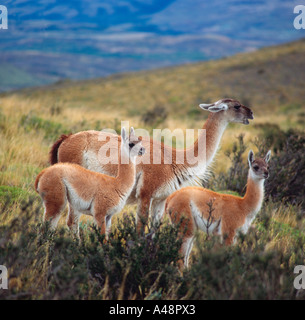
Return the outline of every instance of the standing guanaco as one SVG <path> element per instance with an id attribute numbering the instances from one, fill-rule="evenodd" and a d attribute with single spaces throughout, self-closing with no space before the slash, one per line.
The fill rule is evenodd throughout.
<path id="1" fill-rule="evenodd" d="M 35 183 L 35 188 L 41 197 L 45 208 L 44 219 L 51 221 L 51 226 L 56 227 L 61 213 L 65 207 L 67 202 L 69 203 L 69 210 L 67 223 L 70 228 L 78 234 L 79 230 L 79 219 L 82 213 L 93 216 L 97 224 L 101 229 L 101 233 L 107 236 L 111 225 L 111 219 L 114 214 L 121 211 L 134 186 L 136 174 L 135 163 L 136 157 L 145 154 L 145 149 L 142 145 L 141 139 L 135 136 L 134 129 L 131 127 L 131 132 L 129 137 L 127 137 L 125 128 L 122 128 L 121 133 L 122 142 L 120 146 L 118 173 L 116 177 L 112 177 L 101 173 L 91 171 L 76 164 L 66 163 L 59 163 L 43 170 L 37 177 Z"/>
<path id="2" fill-rule="evenodd" d="M 268 163 L 272 152 L 269 150 L 265 157 L 255 159 L 252 149 L 248 155 L 249 169 L 246 194 L 243 198 L 227 194 L 221 194 L 199 187 L 188 187 L 180 189 L 169 196 L 166 201 L 165 210 L 169 216 L 172 223 L 177 225 L 181 236 L 183 240 L 180 252 L 184 258 L 184 264 L 187 268 L 190 253 L 192 249 L 193 241 L 196 231 L 201 230 L 207 233 L 220 234 L 225 241 L 225 244 L 229 245 L 233 243 L 237 232 L 240 231 L 245 234 L 262 206 L 264 195 L 264 181 L 269 177 L 269 170 Z M 180 261 L 180 268 L 182 265 L 182 261 Z"/>
<path id="3" fill-rule="evenodd" d="M 149 150 L 144 157 L 149 157 L 148 161 L 144 160 L 136 166 L 137 176 L 136 183 L 127 201 L 127 204 L 137 203 L 137 229 L 140 234 L 143 230 L 143 226 L 147 223 L 150 212 L 152 219 L 157 221 L 161 218 L 164 211 L 165 200 L 171 193 L 181 188 L 185 183 L 190 184 L 197 180 L 197 176 L 204 176 L 208 168 L 211 164 L 215 154 L 219 146 L 221 138 L 228 124 L 232 122 L 236 123 L 249 124 L 249 119 L 253 119 L 253 112 L 236 100 L 230 99 L 223 99 L 214 103 L 206 104 L 200 104 L 200 108 L 210 112 L 209 116 L 203 127 L 203 134 L 205 134 L 206 148 L 202 152 L 198 147 L 199 141 L 203 141 L 200 136 L 191 148 L 193 149 L 194 153 L 205 152 L 205 158 L 199 156 L 200 161 L 194 164 L 190 163 L 186 160 L 183 164 L 176 163 L 176 159 L 180 157 L 179 153 L 185 155 L 188 150 L 186 149 L 179 150 L 172 147 L 172 163 L 168 164 L 164 161 L 166 146 L 161 143 L 161 163 L 157 164 L 153 164 L 154 140 L 144 137 L 142 142 L 144 147 Z M 106 164 L 102 164 L 99 160 L 99 151 L 105 143 L 106 139 L 102 139 L 103 133 L 91 130 L 92 131 L 85 131 L 70 135 L 62 135 L 60 139 L 55 142 L 50 152 L 50 160 L 51 164 L 58 162 L 65 162 L 76 163 L 88 169 L 113 176 L 117 176 L 118 166 L 110 163 Z M 119 137 L 119 143 L 121 143 L 121 138 Z"/>

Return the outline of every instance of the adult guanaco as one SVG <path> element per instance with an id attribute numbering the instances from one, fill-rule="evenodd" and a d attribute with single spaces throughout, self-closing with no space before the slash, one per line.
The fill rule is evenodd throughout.
<path id="1" fill-rule="evenodd" d="M 178 226 L 180 235 L 183 239 L 180 252 L 184 258 L 184 264 L 187 268 L 190 253 L 192 249 L 193 241 L 196 231 L 201 230 L 207 233 L 221 235 L 227 245 L 233 244 L 237 231 L 240 231 L 245 234 L 262 206 L 264 195 L 264 181 L 269 177 L 269 170 L 268 163 L 272 152 L 269 150 L 265 157 L 255 159 L 252 149 L 248 155 L 249 170 L 247 184 L 247 189 L 244 198 L 227 194 L 220 194 L 201 187 L 188 187 L 180 189 L 169 196 L 166 201 L 165 210 L 169 216 L 172 223 Z M 182 261 L 180 261 L 180 268 L 182 265 Z"/>
<path id="2" fill-rule="evenodd" d="M 97 224 L 101 229 L 101 233 L 108 235 L 111 224 L 111 219 L 113 215 L 121 211 L 134 186 L 136 174 L 135 161 L 137 156 L 141 156 L 145 153 L 145 149 L 142 145 L 141 139 L 136 136 L 132 127 L 129 137 L 127 137 L 125 128 L 121 129 L 121 139 L 120 152 L 118 162 L 118 172 L 116 177 L 112 177 L 101 173 L 91 171 L 76 164 L 66 163 L 59 163 L 43 170 L 37 177 L 35 183 L 35 188 L 41 197 L 45 208 L 44 219 L 51 221 L 51 225 L 54 229 L 58 222 L 61 213 L 65 207 L 67 202 L 69 203 L 69 211 L 67 221 L 68 227 L 78 234 L 79 230 L 79 219 L 82 214 L 85 214 L 93 216 Z"/>
<path id="3" fill-rule="evenodd" d="M 245 124 L 249 124 L 249 119 L 253 119 L 253 112 L 236 100 L 230 99 L 223 99 L 214 103 L 206 104 L 200 104 L 200 108 L 210 112 L 209 116 L 203 127 L 202 133 L 205 137 L 206 147 L 202 152 L 198 146 L 203 140 L 200 134 L 197 140 L 191 148 L 179 150 L 174 148 L 171 149 L 172 160 L 172 164 L 167 164 L 165 160 L 166 156 L 164 155 L 168 149 L 162 142 L 161 147 L 161 160 L 159 164 L 154 163 L 154 142 L 151 138 L 144 137 L 142 142 L 144 147 L 150 151 L 145 154 L 143 161 L 136 166 L 136 183 L 127 201 L 127 205 L 137 203 L 137 227 L 139 234 L 144 230 L 143 226 L 148 222 L 149 213 L 153 221 L 157 221 L 161 218 L 164 211 L 165 200 L 171 193 L 179 189 L 187 183 L 191 184 L 196 181 L 198 176 L 204 176 L 208 168 L 211 164 L 215 154 L 219 146 L 221 138 L 228 124 L 232 122 Z M 65 162 L 76 163 L 88 169 L 113 176 L 117 176 L 118 166 L 110 163 L 106 164 L 101 163 L 99 151 L 106 142 L 102 137 L 110 134 L 97 131 L 83 131 L 69 136 L 63 135 L 59 140 L 55 142 L 50 152 L 50 160 L 51 164 L 58 162 Z M 186 159 L 183 164 L 177 164 L 176 159 L 181 159 L 180 154 L 184 155 L 191 149 L 197 155 L 199 160 L 195 164 L 190 162 Z M 204 152 L 206 157 L 201 157 L 200 153 Z M 119 143 L 121 143 L 121 138 L 119 137 Z"/>

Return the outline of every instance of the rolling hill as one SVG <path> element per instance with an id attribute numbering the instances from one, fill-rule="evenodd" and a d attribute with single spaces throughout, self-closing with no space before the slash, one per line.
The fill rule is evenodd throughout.
<path id="1" fill-rule="evenodd" d="M 180 119 L 186 116 L 195 120 L 201 114 L 197 107 L 199 103 L 214 101 L 223 97 L 231 97 L 241 100 L 245 105 L 249 105 L 260 115 L 271 115 L 281 110 L 292 111 L 291 116 L 298 116 L 297 110 L 304 111 L 305 91 L 305 75 L 303 71 L 305 67 L 305 40 L 300 40 L 288 44 L 264 48 L 254 52 L 235 55 L 231 57 L 208 62 L 189 64 L 177 67 L 171 67 L 148 71 L 120 74 L 98 79 L 82 81 L 60 81 L 56 84 L 43 87 L 25 89 L 11 93 L 3 93 L 2 97 L 14 94 L 23 98 L 48 101 L 48 104 L 54 104 L 59 101 L 62 107 L 74 109 L 79 108 L 107 112 L 116 112 L 126 117 L 138 117 L 157 106 L 164 108 L 168 114 L 169 118 Z"/>
<path id="2" fill-rule="evenodd" d="M 185 1 L 186 0 L 116 1 L 97 0 L 93 1 L 63 1 L 56 0 L 32 1 L 14 1 L 4 0 L 0 3 L 7 6 L 9 14 L 9 29 L 0 31 L 0 66 L 2 75 L 0 79 L 0 91 L 15 89 L 54 82 L 63 79 L 88 79 L 110 75 L 116 73 L 151 69 L 230 56 L 239 52 L 247 52 L 266 46 L 284 43 L 304 37 L 302 30 L 295 30 L 293 26 L 294 14 L 292 8 L 301 1 L 263 0 L 248 1 L 242 0 L 232 0 L 207 2 L 199 0 Z M 3 67 L 7 64 L 23 72 L 24 76 L 10 73 Z"/>

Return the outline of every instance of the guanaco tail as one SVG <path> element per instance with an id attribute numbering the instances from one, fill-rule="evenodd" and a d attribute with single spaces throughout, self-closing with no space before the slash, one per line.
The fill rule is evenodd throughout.
<path id="1" fill-rule="evenodd" d="M 37 177 L 35 183 L 35 188 L 41 197 L 45 208 L 44 219 L 51 221 L 51 226 L 55 228 L 60 217 L 60 213 L 64 210 L 67 202 L 69 203 L 69 211 L 67 221 L 68 226 L 75 232 L 79 234 L 79 219 L 82 214 L 85 214 L 93 216 L 102 233 L 108 235 L 111 225 L 111 219 L 113 215 L 121 211 L 134 186 L 136 177 L 136 170 L 135 165 L 136 157 L 145 154 L 145 149 L 142 145 L 141 139 L 136 136 L 132 127 L 129 137 L 127 137 L 125 128 L 121 129 L 121 141 L 118 165 L 117 176 L 113 177 L 100 173 L 91 171 L 76 164 L 68 163 L 59 163 L 43 170 Z"/>
<path id="2" fill-rule="evenodd" d="M 186 185 L 194 184 L 198 176 L 204 176 L 208 168 L 211 164 L 215 154 L 219 146 L 221 138 L 228 124 L 232 122 L 245 124 L 249 124 L 248 119 L 253 119 L 253 114 L 251 110 L 235 100 L 231 99 L 223 99 L 214 103 L 208 104 L 200 104 L 200 108 L 210 112 L 209 116 L 203 127 L 205 136 L 206 147 L 204 151 L 200 151 L 199 144 L 202 140 L 200 136 L 191 148 L 179 150 L 174 148 L 170 151 L 172 155 L 172 164 L 167 164 L 165 160 L 165 155 L 167 148 L 164 144 L 161 144 L 161 161 L 158 165 L 153 163 L 154 145 L 154 140 L 144 136 L 142 142 L 147 151 L 141 162 L 136 165 L 136 182 L 134 187 L 127 200 L 127 204 L 137 203 L 137 229 L 140 234 L 144 231 L 144 226 L 148 223 L 149 213 L 153 222 L 158 223 L 164 212 L 165 199 L 173 192 Z M 109 133 L 105 133 L 97 131 L 85 131 L 67 136 L 62 136 L 53 146 L 50 152 L 50 160 L 52 164 L 59 162 L 65 162 L 76 163 L 88 169 L 106 174 L 112 176 L 116 176 L 118 171 L 118 165 L 100 161 L 100 156 L 99 151 L 105 143 L 106 139 L 102 139 L 103 134 L 109 136 Z M 198 155 L 199 161 L 193 164 L 186 161 L 182 164 L 178 164 L 176 160 L 181 154 L 185 155 L 189 149 L 192 149 L 194 153 Z M 205 152 L 205 158 L 197 154 L 200 152 Z M 122 138 L 118 137 L 120 144 Z M 112 148 L 118 148 L 117 145 Z"/>
<path id="3" fill-rule="evenodd" d="M 178 226 L 180 235 L 183 240 L 180 252 L 184 260 L 184 266 L 188 268 L 188 262 L 192 247 L 195 234 L 198 229 L 208 233 L 221 235 L 226 245 L 233 244 L 237 231 L 240 231 L 245 234 L 262 206 L 264 195 L 264 181 L 269 177 L 269 168 L 268 163 L 272 152 L 269 150 L 265 157 L 255 159 L 252 149 L 248 155 L 249 168 L 246 193 L 243 198 L 231 195 L 218 193 L 199 187 L 188 187 L 180 189 L 169 196 L 166 201 L 165 210 L 169 216 L 172 223 Z M 180 269 L 183 264 L 180 260 Z"/>

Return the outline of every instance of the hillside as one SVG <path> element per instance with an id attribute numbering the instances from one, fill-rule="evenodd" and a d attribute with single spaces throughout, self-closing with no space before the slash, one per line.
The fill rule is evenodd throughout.
<path id="1" fill-rule="evenodd" d="M 236 0 L 205 2 L 201 0 L 187 1 L 183 0 L 115 1 L 96 0 L 89 3 L 83 0 L 75 1 L 46 0 L 42 1 L 15 1 L 3 0 L 1 4 L 7 6 L 9 13 L 9 30 L 0 30 L 0 65 L 9 64 L 31 77 L 33 81 L 23 81 L 2 70 L 4 77 L 0 78 L 0 91 L 34 85 L 38 82 L 44 84 L 63 79 L 90 79 L 109 75 L 120 72 L 144 70 L 218 58 L 263 47 L 300 39 L 305 34 L 293 28 L 294 13 L 292 8 L 300 2 L 294 0 L 289 2 L 280 0 L 246 1 Z"/>
<path id="2" fill-rule="evenodd" d="M 287 111 L 304 107 L 305 95 L 304 87 L 305 81 L 305 58 L 305 39 L 284 45 L 265 48 L 251 53 L 238 54 L 228 58 L 207 62 L 167 68 L 144 72 L 121 74 L 99 79 L 83 81 L 64 81 L 50 86 L 20 91 L 14 93 L 18 96 L 29 99 L 47 99 L 51 104 L 59 100 L 63 108 L 76 108 L 81 107 L 92 110 L 115 111 L 125 116 L 133 116 L 142 113 L 159 105 L 165 108 L 171 117 L 198 116 L 200 112 L 197 107 L 199 103 L 214 101 L 222 97 L 233 97 L 252 107 L 258 114 L 278 112 L 283 112 L 282 107 Z"/>
<path id="3" fill-rule="evenodd" d="M 129 120 L 132 126 L 148 129 L 157 128 L 201 128 L 208 114 L 199 108 L 197 104 L 212 102 L 224 97 L 236 98 L 254 110 L 255 120 L 246 130 L 243 126 L 231 125 L 228 129 L 228 134 L 224 136 L 220 155 L 233 145 L 232 135 L 244 134 L 247 141 L 253 139 L 268 122 L 284 130 L 291 128 L 304 129 L 305 115 L 305 75 L 303 71 L 305 67 L 305 40 L 272 47 L 245 54 L 239 54 L 225 59 L 143 72 L 122 74 L 93 80 L 81 81 L 66 81 L 47 86 L 0 94 L 1 124 L 8 130 L 6 134 L 15 130 L 8 139 L 2 139 L 2 152 L 7 154 L 6 147 L 13 148 L 7 144 L 14 137 L 22 149 L 29 145 L 36 148 L 41 156 L 38 163 L 47 163 L 47 155 L 49 146 L 60 134 L 84 130 L 110 128 L 120 131 L 120 121 Z M 222 170 L 228 166 L 221 155 L 217 169 Z M 28 134 L 35 139 L 42 140 L 38 145 L 29 140 L 23 141 Z M 19 136 L 21 128 L 25 133 Z M 6 167 L 6 157 L 2 161 Z"/>

